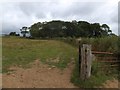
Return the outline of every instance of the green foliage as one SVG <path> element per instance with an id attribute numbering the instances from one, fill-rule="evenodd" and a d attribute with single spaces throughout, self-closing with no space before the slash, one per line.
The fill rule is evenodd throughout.
<path id="1" fill-rule="evenodd" d="M 94 38 L 81 38 L 80 42 L 80 44 L 76 38 L 67 37 L 69 38 L 61 39 L 61 40 L 72 45 L 73 46 L 77 47 L 78 49 L 79 44 L 81 46 L 83 44 L 91 44 L 92 46 L 92 50 L 99 51 L 111 52 L 117 55 L 118 54 L 120 54 L 120 39 L 119 41 L 120 38 L 116 36 L 106 36 L 108 37 Z"/>
<path id="2" fill-rule="evenodd" d="M 101 25 L 98 23 L 94 23 L 92 24 L 88 22 L 84 21 L 77 21 L 79 22 L 75 21 L 70 22 L 66 21 L 67 22 L 63 21 L 57 20 L 56 21 L 44 22 L 43 23 L 39 22 L 34 24 L 30 27 L 30 32 L 33 38 L 34 37 L 49 38 L 64 37 L 97 37 L 106 36 L 110 35 L 107 33 L 110 32 L 112 33 L 108 25 L 105 24 Z"/>
<path id="3" fill-rule="evenodd" d="M 10 32 L 9 35 L 12 36 L 21 36 L 18 34 L 16 34 L 16 32 Z"/>
<path id="4" fill-rule="evenodd" d="M 15 36 L 16 34 L 16 32 L 10 32 L 10 34 L 8 35 Z"/>
<path id="5" fill-rule="evenodd" d="M 23 33 L 23 37 L 26 37 L 26 33 L 30 33 L 27 31 L 28 27 L 24 27 L 26 26 L 22 27 L 22 29 L 20 29 L 21 33 L 22 35 Z"/>

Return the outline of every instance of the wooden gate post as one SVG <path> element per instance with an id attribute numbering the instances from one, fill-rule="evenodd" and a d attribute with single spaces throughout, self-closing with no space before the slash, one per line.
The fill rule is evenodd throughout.
<path id="1" fill-rule="evenodd" d="M 80 77 L 83 81 L 84 80 L 88 79 L 91 75 L 91 70 L 92 56 L 91 49 L 91 45 L 83 44 L 83 46 L 81 48 L 81 59 L 80 72 Z"/>

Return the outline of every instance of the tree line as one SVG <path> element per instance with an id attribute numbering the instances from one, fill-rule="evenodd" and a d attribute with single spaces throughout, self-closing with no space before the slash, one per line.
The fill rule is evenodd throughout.
<path id="1" fill-rule="evenodd" d="M 22 27 L 21 32 L 25 38 L 25 34 L 28 33 L 27 29 L 29 29 L 29 31 L 32 37 L 47 38 L 63 37 L 77 37 L 75 38 L 80 37 L 99 37 L 111 35 L 113 34 L 112 31 L 111 29 L 110 31 L 110 27 L 106 24 L 99 25 L 101 24 L 98 23 L 90 23 L 86 21 L 78 21 L 74 20 L 70 22 L 71 21 L 64 21 L 56 20 L 52 20 L 54 21 L 45 22 L 41 22 L 35 23 L 29 27 Z"/>

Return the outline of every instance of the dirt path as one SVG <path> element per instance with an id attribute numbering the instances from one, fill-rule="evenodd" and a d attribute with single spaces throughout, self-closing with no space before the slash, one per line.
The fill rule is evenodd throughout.
<path id="1" fill-rule="evenodd" d="M 70 81 L 70 79 L 72 71 L 74 65 L 68 65 L 67 69 L 61 70 L 55 67 L 50 67 L 47 65 L 43 64 L 37 60 L 35 62 L 31 64 L 32 66 L 31 68 L 27 69 L 20 68 L 16 67 L 12 67 L 9 69 L 14 70 L 15 70 L 15 72 L 8 74 L 3 74 L 2 83 L 2 87 L 5 88 L 75 88 L 75 87 Z"/>
<path id="2" fill-rule="evenodd" d="M 118 80 L 114 79 L 112 80 L 107 80 L 103 85 L 101 88 L 119 88 L 119 84 Z"/>
<path id="3" fill-rule="evenodd" d="M 5 88 L 77 88 L 77 87 L 73 85 L 70 81 L 71 75 L 74 65 L 73 63 L 70 63 L 67 68 L 66 68 L 63 70 L 61 70 L 53 66 L 54 67 L 51 67 L 45 64 L 43 64 L 38 60 L 37 59 L 34 63 L 30 64 L 32 67 L 28 69 L 25 69 L 17 67 L 11 67 L 10 70 L 14 70 L 15 71 L 9 74 L 3 74 L 2 77 L 2 87 Z M 109 80 L 104 83 L 103 86 L 99 87 L 100 88 L 118 88 L 118 80 L 114 80 L 116 79 L 109 81 Z"/>

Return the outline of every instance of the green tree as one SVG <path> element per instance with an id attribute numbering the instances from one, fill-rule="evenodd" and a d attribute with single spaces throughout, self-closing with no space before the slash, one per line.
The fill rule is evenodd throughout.
<path id="1" fill-rule="evenodd" d="M 32 37 L 40 37 L 40 32 L 42 28 L 42 24 L 43 23 L 39 22 L 34 24 L 30 27 L 30 33 Z"/>
<path id="2" fill-rule="evenodd" d="M 89 22 L 85 21 L 78 21 L 79 32 L 81 37 L 89 37 L 93 36 L 93 33 L 91 32 L 93 32 L 91 28 L 91 24 Z"/>
<path id="3" fill-rule="evenodd" d="M 23 33 L 23 37 L 26 37 L 27 32 L 28 33 L 27 29 L 28 29 L 26 26 L 22 27 L 22 29 L 20 29 L 22 35 Z"/>
<path id="4" fill-rule="evenodd" d="M 101 37 L 102 33 L 103 33 L 101 27 L 99 23 L 94 23 L 92 24 L 91 25 L 92 36 L 94 37 Z"/>
<path id="5" fill-rule="evenodd" d="M 53 20 L 54 21 L 46 22 L 42 22 L 44 23 L 39 22 L 34 24 L 30 27 L 30 34 L 34 37 L 52 38 L 57 37 L 96 37 L 107 36 L 108 34 L 108 32 L 112 32 L 107 24 L 103 24 L 102 26 L 98 23 L 94 23 L 90 24 L 89 22 L 85 21 L 78 21 L 78 22 L 75 20 L 74 20 L 71 22 L 67 21 Z"/>
<path id="6" fill-rule="evenodd" d="M 109 29 L 111 28 L 106 24 L 102 24 L 102 26 L 101 27 L 104 32 L 105 35 L 111 34 L 112 32 L 113 31 Z"/>
<path id="7" fill-rule="evenodd" d="M 16 36 L 16 32 L 10 32 L 9 35 L 12 36 Z"/>

